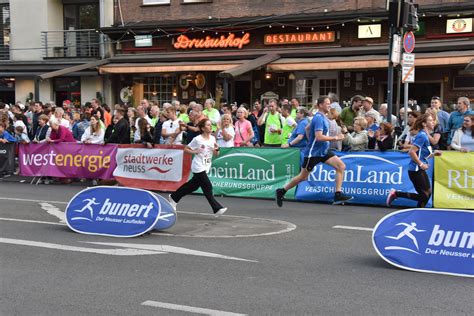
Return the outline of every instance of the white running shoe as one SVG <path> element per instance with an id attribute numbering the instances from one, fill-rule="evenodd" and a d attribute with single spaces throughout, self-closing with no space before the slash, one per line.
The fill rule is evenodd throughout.
<path id="1" fill-rule="evenodd" d="M 227 210 L 227 208 L 225 207 L 220 209 L 214 214 L 216 216 L 214 217 L 219 217 L 219 216 L 224 214 Z"/>
<path id="2" fill-rule="evenodd" d="M 172 199 L 171 194 L 169 194 L 168 199 L 169 202 L 175 211 L 176 211 L 176 208 L 178 203 L 177 203 Z"/>

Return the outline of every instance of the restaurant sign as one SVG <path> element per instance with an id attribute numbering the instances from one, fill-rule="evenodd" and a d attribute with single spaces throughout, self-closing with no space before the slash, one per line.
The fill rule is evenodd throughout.
<path id="1" fill-rule="evenodd" d="M 295 33 L 273 34 L 269 34 L 265 35 L 264 40 L 264 45 L 276 45 L 299 44 L 313 43 L 334 42 L 335 40 L 335 31 L 327 31 L 325 32 L 315 32 Z"/>
<path id="2" fill-rule="evenodd" d="M 235 48 L 242 49 L 246 45 L 250 43 L 250 33 L 245 33 L 242 37 L 238 37 L 233 33 L 231 33 L 227 36 L 222 35 L 219 37 L 215 37 L 207 36 L 204 38 L 196 38 L 192 39 L 184 35 L 180 35 L 176 40 L 174 44 L 174 49 L 190 49 L 194 48 L 199 49 L 229 48 Z"/>

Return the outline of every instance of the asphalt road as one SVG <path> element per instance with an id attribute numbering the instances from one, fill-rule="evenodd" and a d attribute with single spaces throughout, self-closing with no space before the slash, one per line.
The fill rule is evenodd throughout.
<path id="1" fill-rule="evenodd" d="M 0 315 L 227 315 L 245 314 L 252 315 L 386 315 L 434 315 L 474 315 L 474 281 L 467 278 L 405 271 L 391 266 L 378 257 L 372 246 L 370 229 L 386 214 L 395 210 L 381 207 L 345 206 L 288 202 L 278 209 L 273 201 L 233 198 L 218 198 L 230 211 L 218 220 L 211 216 L 206 200 L 200 196 L 186 196 L 178 206 L 178 223 L 164 234 L 153 234 L 129 239 L 84 235 L 71 232 L 59 219 L 69 199 L 84 187 L 76 185 L 31 185 L 12 178 L 0 180 Z M 334 228 L 334 226 L 354 226 L 362 230 Z"/>

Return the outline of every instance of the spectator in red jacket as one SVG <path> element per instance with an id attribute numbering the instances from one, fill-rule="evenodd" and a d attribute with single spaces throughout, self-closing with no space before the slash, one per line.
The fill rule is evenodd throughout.
<path id="1" fill-rule="evenodd" d="M 52 129 L 50 136 L 47 140 L 47 142 L 51 143 L 68 142 L 76 142 L 76 140 L 73 136 L 72 132 L 67 128 L 59 124 L 61 123 L 54 117 L 50 117 L 52 118 L 48 121 Z"/>

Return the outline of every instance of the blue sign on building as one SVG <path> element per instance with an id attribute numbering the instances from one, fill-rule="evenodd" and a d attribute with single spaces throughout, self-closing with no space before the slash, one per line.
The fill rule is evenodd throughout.
<path id="1" fill-rule="evenodd" d="M 68 226 L 74 231 L 79 233 L 110 236 L 117 237 L 132 237 L 141 235 L 153 229 L 165 229 L 171 227 L 176 221 L 176 213 L 168 201 L 162 197 L 144 190 L 120 187 L 95 187 L 88 188 L 78 193 L 68 204 L 65 213 Z"/>
<path id="2" fill-rule="evenodd" d="M 385 205 L 387 196 L 391 189 L 407 192 L 416 192 L 408 175 L 408 165 L 411 159 L 407 153 L 391 152 L 335 152 L 347 166 L 344 175 L 343 192 L 355 198 L 349 203 L 364 204 Z M 295 197 L 298 200 L 313 201 L 322 201 L 333 202 L 335 191 L 335 180 L 336 172 L 334 168 L 326 164 L 320 162 L 312 171 L 307 181 L 302 182 L 298 185 Z M 417 203 L 414 201 L 406 199 L 396 199 L 393 204 L 395 206 L 402 206 L 415 207 Z M 427 173 L 431 180 L 433 171 L 433 163 Z M 432 206 L 431 198 L 426 207 Z"/>
<path id="3" fill-rule="evenodd" d="M 474 277 L 474 212 L 465 210 L 419 209 L 410 209 L 394 212 L 381 219 L 374 228 L 372 239 L 375 250 L 384 260 L 397 267 L 409 270 L 463 276 Z"/>

